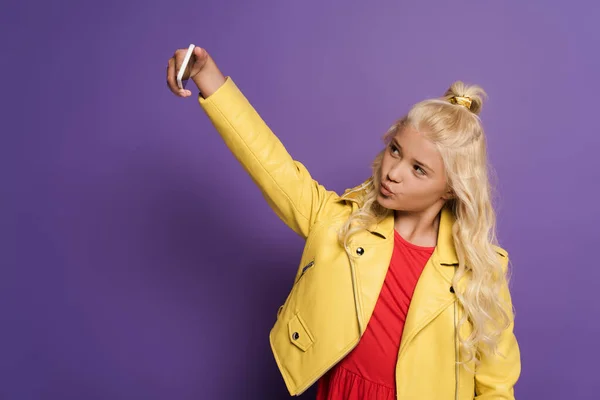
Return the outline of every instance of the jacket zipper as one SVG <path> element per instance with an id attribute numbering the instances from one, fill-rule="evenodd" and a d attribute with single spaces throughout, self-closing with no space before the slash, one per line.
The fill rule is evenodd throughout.
<path id="1" fill-rule="evenodd" d="M 315 263 L 314 260 L 313 260 L 303 267 L 300 275 L 296 281 L 296 284 L 301 279 L 308 269 L 312 267 L 314 264 Z"/>
<path id="2" fill-rule="evenodd" d="M 313 266 L 315 262 L 313 261 L 315 260 L 313 260 L 303 267 L 301 275 L 302 277 L 306 271 Z"/>
<path id="3" fill-rule="evenodd" d="M 362 311 L 359 302 L 358 288 L 356 282 L 356 275 L 355 266 L 350 254 L 350 249 L 346 247 L 346 251 L 350 266 L 351 276 L 353 288 L 353 292 L 354 298 L 355 308 L 357 316 L 357 320 L 359 328 L 359 338 L 361 337 L 364 331 L 364 327 L 362 321 Z"/>
<path id="4" fill-rule="evenodd" d="M 455 299 L 454 306 L 454 334 L 455 356 L 455 400 L 459 399 L 458 395 L 459 381 L 459 367 L 458 360 L 459 354 L 458 354 L 457 331 L 457 302 Z"/>

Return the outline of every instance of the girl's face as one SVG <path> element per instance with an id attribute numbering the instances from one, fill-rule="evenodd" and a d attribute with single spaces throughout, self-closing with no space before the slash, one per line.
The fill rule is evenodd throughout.
<path id="1" fill-rule="evenodd" d="M 377 200 L 380 205 L 388 209 L 411 212 L 420 212 L 428 209 L 437 203 L 443 205 L 445 201 L 451 197 L 448 189 L 445 169 L 441 155 L 433 143 L 411 126 L 407 125 L 399 130 L 390 143 L 384 153 L 381 169 L 381 185 Z"/>

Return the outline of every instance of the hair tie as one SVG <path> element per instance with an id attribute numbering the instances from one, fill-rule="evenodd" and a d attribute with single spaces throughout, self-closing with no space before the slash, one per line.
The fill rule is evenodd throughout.
<path id="1" fill-rule="evenodd" d="M 472 100 L 470 97 L 462 96 L 454 96 L 449 99 L 449 102 L 453 104 L 457 104 L 465 107 L 470 110 L 472 102 Z"/>

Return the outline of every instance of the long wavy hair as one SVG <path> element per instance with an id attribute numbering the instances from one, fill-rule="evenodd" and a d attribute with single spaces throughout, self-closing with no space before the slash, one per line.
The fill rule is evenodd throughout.
<path id="1" fill-rule="evenodd" d="M 454 196 L 446 204 L 454 214 L 456 220 L 452 232 L 455 248 L 459 263 L 453 281 L 458 301 L 464 311 L 459 322 L 459 333 L 463 324 L 470 324 L 466 337 L 459 335 L 462 364 L 474 361 L 478 366 L 481 354 L 496 354 L 499 337 L 504 329 L 510 325 L 513 311 L 506 308 L 500 294 L 502 285 L 508 282 L 508 275 L 504 273 L 501 260 L 493 246 L 497 244 L 495 211 L 492 204 L 493 190 L 490 179 L 484 132 L 479 116 L 486 93 L 481 87 L 457 81 L 439 98 L 422 101 L 413 106 L 407 115 L 394 123 L 384 136 L 385 147 L 376 157 L 372 165 L 372 177 L 360 189 L 366 192 L 362 199 L 360 208 L 351 215 L 339 232 L 340 243 L 347 249 L 350 238 L 356 233 L 382 220 L 394 211 L 383 207 L 376 201 L 380 186 L 382 159 L 387 146 L 396 134 L 405 126 L 410 125 L 423 134 L 436 145 L 444 162 L 448 185 Z M 470 108 L 453 102 L 456 96 L 467 97 L 472 101 Z"/>

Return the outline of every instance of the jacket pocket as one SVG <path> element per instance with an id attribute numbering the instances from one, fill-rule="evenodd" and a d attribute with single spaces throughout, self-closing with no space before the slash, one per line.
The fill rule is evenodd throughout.
<path id="1" fill-rule="evenodd" d="M 301 350 L 305 352 L 311 347 L 314 342 L 314 338 L 310 332 L 306 324 L 300 316 L 301 315 L 297 313 L 288 323 L 288 329 L 290 342 L 296 346 Z"/>

